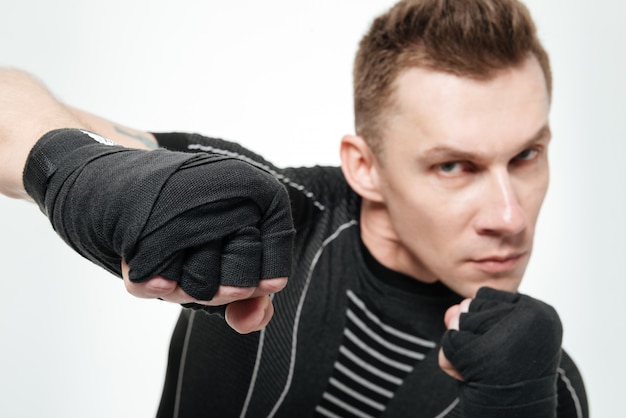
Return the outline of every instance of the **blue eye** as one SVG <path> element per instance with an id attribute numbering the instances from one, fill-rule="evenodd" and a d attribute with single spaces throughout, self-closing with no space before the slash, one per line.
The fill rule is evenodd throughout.
<path id="1" fill-rule="evenodd" d="M 462 169 L 461 163 L 457 162 L 449 162 L 445 163 L 442 163 L 437 166 L 440 171 L 448 174 L 457 172 L 461 169 Z"/>
<path id="2" fill-rule="evenodd" d="M 527 149 L 518 154 L 515 158 L 515 160 L 522 161 L 528 160 L 532 160 L 534 158 L 538 155 L 538 150 L 534 149 Z"/>

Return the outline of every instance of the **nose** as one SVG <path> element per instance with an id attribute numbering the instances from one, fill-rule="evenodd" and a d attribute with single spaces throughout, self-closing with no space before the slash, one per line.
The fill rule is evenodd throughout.
<path id="1" fill-rule="evenodd" d="M 479 210 L 476 220 L 476 224 L 477 232 L 482 235 L 505 236 L 516 235 L 523 231 L 528 225 L 528 220 L 525 211 L 519 201 L 510 177 L 507 170 L 500 172 L 490 173 L 487 179 L 483 202 Z"/>

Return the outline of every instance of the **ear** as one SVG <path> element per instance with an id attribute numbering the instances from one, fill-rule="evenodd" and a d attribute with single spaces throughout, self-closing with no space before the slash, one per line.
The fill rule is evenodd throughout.
<path id="1" fill-rule="evenodd" d="M 376 202 L 382 202 L 383 200 L 380 190 L 380 181 L 378 164 L 375 155 L 364 139 L 358 136 L 347 135 L 342 138 L 340 151 L 340 155 L 342 163 L 342 170 L 347 181 L 351 188 L 364 199 Z"/>

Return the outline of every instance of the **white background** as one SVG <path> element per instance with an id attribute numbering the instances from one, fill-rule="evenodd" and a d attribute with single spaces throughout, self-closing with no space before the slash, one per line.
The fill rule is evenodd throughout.
<path id="1" fill-rule="evenodd" d="M 352 132 L 351 66 L 356 44 L 374 16 L 392 4 L 392 0 L 240 1 L 181 0 L 174 2 L 147 0 L 94 2 L 83 0 L 0 0 L 0 65 L 20 67 L 39 76 L 61 100 L 139 129 L 193 131 L 235 139 L 280 165 L 338 164 L 338 145 L 341 135 Z M 626 178 L 624 164 L 626 153 L 626 65 L 624 3 L 617 0 L 533 0 L 528 2 L 553 61 L 555 80 L 553 109 L 552 184 L 539 225 L 534 257 L 521 290 L 552 303 L 560 312 L 565 328 L 565 346 L 583 371 L 594 417 L 615 417 L 623 390 L 624 298 L 626 277 L 622 262 L 626 255 Z M 164 302 L 137 300 L 126 294 L 121 282 L 75 255 L 54 235 L 46 220 L 33 205 L 0 197 L 1 294 L 0 311 L 0 417 L 153 417 L 160 395 L 169 336 L 179 309 Z"/>

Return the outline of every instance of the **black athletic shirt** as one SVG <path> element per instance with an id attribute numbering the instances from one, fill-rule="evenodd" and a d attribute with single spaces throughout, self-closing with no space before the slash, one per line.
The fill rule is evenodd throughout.
<path id="1" fill-rule="evenodd" d="M 239 335 L 228 327 L 222 318 L 201 311 L 183 310 L 173 335 L 164 390 L 158 417 L 176 417 L 461 417 L 458 382 L 441 371 L 437 363 L 439 342 L 445 330 L 443 316 L 446 309 L 463 299 L 440 283 L 426 284 L 384 267 L 373 258 L 361 241 L 358 222 L 360 198 L 350 189 L 338 167 L 319 167 L 279 169 L 259 156 L 234 143 L 193 134 L 155 134 L 160 146 L 177 151 L 217 153 L 241 158 L 273 174 L 289 191 L 296 230 L 294 267 L 288 286 L 274 297 L 275 316 L 265 330 L 247 335 Z M 582 379 L 572 360 L 564 352 L 558 374 L 558 417 L 588 417 L 587 402 Z"/>

